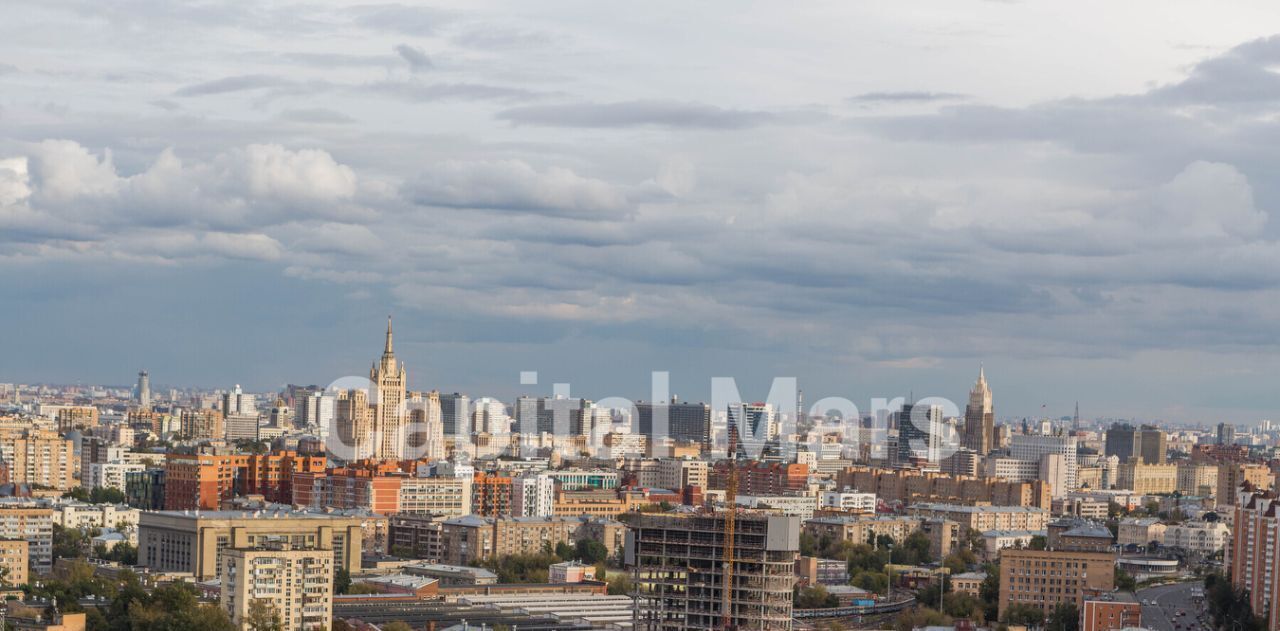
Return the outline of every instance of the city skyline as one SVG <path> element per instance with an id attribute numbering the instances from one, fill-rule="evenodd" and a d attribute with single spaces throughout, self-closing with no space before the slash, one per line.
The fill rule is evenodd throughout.
<path id="1" fill-rule="evenodd" d="M 810 393 L 864 399 L 916 391 L 962 400 L 975 365 L 984 362 L 1000 392 L 1000 413 L 1069 415 L 1078 399 L 1086 415 L 1248 423 L 1277 415 L 1280 224 L 1268 218 L 1279 192 L 1270 175 L 1280 163 L 1268 111 L 1280 98 L 1272 66 L 1280 60 L 1280 18 L 1265 3 L 1238 3 L 1228 11 L 1141 1 L 1106 20 L 1076 19 L 1104 7 L 930 1 L 911 13 L 891 6 L 829 5 L 808 9 L 716 4 L 636 15 L 624 25 L 600 6 L 564 3 L 531 12 L 499 3 L 195 8 L 104 14 L 95 3 L 22 5 L 0 29 L 0 293 L 13 308 L 0 311 L 7 340 L 0 381 L 120 382 L 144 366 L 163 384 L 272 386 L 360 373 L 368 323 L 395 312 L 413 387 L 509 396 L 520 393 L 518 371 L 532 370 L 584 392 L 640 398 L 651 370 L 671 370 L 674 391 L 696 399 L 713 376 L 736 376 L 744 391 L 765 391 L 774 376 L 796 376 Z M 1147 29 L 1150 14 L 1167 15 L 1161 29 Z"/>

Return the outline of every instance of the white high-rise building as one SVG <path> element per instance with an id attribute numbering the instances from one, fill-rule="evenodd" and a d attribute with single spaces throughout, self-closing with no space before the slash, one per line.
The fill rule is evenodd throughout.
<path id="1" fill-rule="evenodd" d="M 237 415 L 252 416 L 257 416 L 256 401 L 254 395 L 243 392 L 240 385 L 236 384 L 233 390 L 223 395 L 223 400 L 222 411 L 224 416 Z"/>
<path id="2" fill-rule="evenodd" d="M 537 517 L 554 515 L 554 508 L 555 480 L 546 474 L 526 474 L 512 480 L 511 509 L 513 516 Z"/>
<path id="3" fill-rule="evenodd" d="M 780 429 L 776 409 L 770 403 L 730 403 L 727 410 L 729 439 L 736 442 L 737 453 L 745 456 L 758 457 L 761 447 L 779 436 Z"/>
<path id="4" fill-rule="evenodd" d="M 336 394 L 329 392 L 309 392 L 304 396 L 298 398 L 295 419 L 295 424 L 301 427 L 310 427 L 319 433 L 323 439 L 334 421 Z"/>
<path id="5" fill-rule="evenodd" d="M 410 423 L 408 442 L 409 456 L 416 458 L 425 458 L 434 460 L 444 458 L 446 452 L 444 440 L 443 424 L 439 393 L 433 390 L 420 400 L 414 400 L 410 415 Z"/>
<path id="6" fill-rule="evenodd" d="M 503 403 L 493 398 L 485 397 L 474 401 L 472 415 L 472 427 L 474 432 L 495 435 L 510 435 L 511 419 Z"/>
<path id="7" fill-rule="evenodd" d="M 1041 466 L 1041 473 L 1045 473 L 1044 457 L 1051 454 L 1060 455 L 1062 459 L 1061 466 L 1061 488 L 1051 480 L 1053 498 L 1063 497 L 1068 492 L 1076 488 L 1078 468 L 1076 455 L 1077 441 L 1076 437 L 1061 435 L 1014 435 L 1011 440 L 1009 448 L 1011 457 L 1024 462 L 1033 462 Z M 1058 471 L 1054 465 L 1049 465 L 1050 470 Z"/>

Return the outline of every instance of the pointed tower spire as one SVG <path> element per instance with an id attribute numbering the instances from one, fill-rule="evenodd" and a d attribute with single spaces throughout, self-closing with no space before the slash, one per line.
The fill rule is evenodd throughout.
<path id="1" fill-rule="evenodd" d="M 980 372 L 978 380 L 979 384 L 985 382 L 985 375 L 984 364 L 980 362 Z"/>
<path id="2" fill-rule="evenodd" d="M 391 315 L 388 315 L 388 320 L 384 353 L 385 355 L 389 355 L 393 354 L 392 320 Z"/>

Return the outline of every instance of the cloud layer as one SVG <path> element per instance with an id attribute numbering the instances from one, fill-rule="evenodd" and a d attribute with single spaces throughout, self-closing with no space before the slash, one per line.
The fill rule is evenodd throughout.
<path id="1" fill-rule="evenodd" d="M 0 37 L 0 279 L 33 313 L 60 304 L 22 279 L 50 278 L 46 291 L 87 292 L 65 269 L 110 270 L 121 291 L 101 297 L 104 326 L 121 326 L 137 297 L 128 279 L 163 268 L 172 284 L 211 283 L 198 297 L 254 285 L 296 307 L 256 318 L 226 315 L 183 334 L 250 338 L 270 359 L 213 361 L 196 369 L 161 339 L 118 348 L 71 335 L 68 343 L 96 350 L 82 373 L 32 352 L 0 370 L 0 379 L 97 379 L 121 371 L 111 356 L 168 368 L 177 384 L 209 380 L 324 380 L 307 369 L 350 364 L 349 328 L 393 309 L 434 387 L 487 387 L 514 370 L 553 366 L 605 394 L 647 395 L 634 379 L 651 369 L 676 369 L 695 383 L 716 373 L 763 381 L 787 373 L 829 394 L 892 396 L 912 387 L 960 397 L 978 360 L 1008 379 L 1005 412 L 1034 412 L 1050 397 L 1059 408 L 1084 395 L 1100 413 L 1153 417 L 1259 416 L 1279 404 L 1268 384 L 1280 310 L 1280 228 L 1269 218 L 1277 198 L 1280 37 L 1226 34 L 1209 50 L 1135 41 L 1134 50 L 1186 60 L 1120 68 L 1105 60 L 1077 60 L 1122 75 L 1058 73 L 1059 83 L 1036 83 L 1051 52 L 1019 45 L 1021 32 L 978 33 L 895 14 L 779 14 L 757 7 L 710 31 L 642 19 L 619 32 L 592 9 L 576 20 L 542 19 L 497 8 L 379 4 L 347 9 L 261 7 L 250 19 L 233 11 L 136 8 L 127 42 L 103 34 L 97 5 L 69 1 L 59 8 L 27 7 Z M 58 23 L 82 47 L 73 58 L 38 54 L 43 23 Z M 1041 8 L 994 5 L 954 19 L 975 28 Z M 282 316 L 332 345 L 272 344 Z M 74 321 L 0 319 L 54 337 Z M 890 43 L 850 36 L 837 27 L 901 29 Z M 809 36 L 797 41 L 757 26 L 782 20 Z M 690 27 L 723 17 L 691 7 L 680 22 Z M 1035 59 L 989 53 L 964 43 L 1014 47 Z M 1122 385 L 1148 376 L 1159 383 L 1137 394 Z"/>

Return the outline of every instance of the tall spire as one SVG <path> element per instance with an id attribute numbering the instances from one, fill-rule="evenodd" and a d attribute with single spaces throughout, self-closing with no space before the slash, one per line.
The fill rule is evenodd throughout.
<path id="1" fill-rule="evenodd" d="M 978 380 L 979 383 L 985 383 L 985 376 L 984 365 L 980 361 L 980 372 Z"/>
<path id="2" fill-rule="evenodd" d="M 392 355 L 393 353 L 392 321 L 391 315 L 388 315 L 388 320 L 385 345 L 384 351 L 384 355 Z"/>

